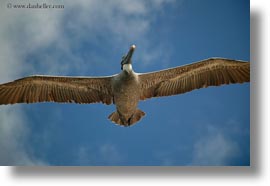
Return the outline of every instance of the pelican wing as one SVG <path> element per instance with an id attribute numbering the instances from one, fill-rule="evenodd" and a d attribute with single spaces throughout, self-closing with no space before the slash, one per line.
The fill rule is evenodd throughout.
<path id="1" fill-rule="evenodd" d="M 110 82 L 112 77 L 99 77 L 93 78 L 89 77 L 78 77 L 44 76 L 31 76 L 20 79 L 4 84 L 0 85 L 0 104 L 30 103 L 41 102 L 58 102 L 62 103 L 66 102 L 83 103 L 94 103 L 101 102 L 105 104 L 112 104 L 111 86 Z"/>
<path id="2" fill-rule="evenodd" d="M 141 84 L 141 94 L 140 99 L 142 100 L 153 97 L 168 96 L 185 93 L 196 89 L 205 88 L 209 86 L 219 86 L 225 84 L 250 82 L 250 63 L 242 61 L 219 58 L 211 58 L 202 61 L 187 65 L 155 72 L 150 73 L 140 74 L 139 77 Z"/>

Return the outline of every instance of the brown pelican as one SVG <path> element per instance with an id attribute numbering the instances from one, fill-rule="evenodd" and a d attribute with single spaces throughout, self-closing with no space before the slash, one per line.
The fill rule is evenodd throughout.
<path id="1" fill-rule="evenodd" d="M 122 58 L 121 65 L 121 71 L 119 74 L 105 77 L 76 77 L 54 76 L 46 76 L 36 75 L 23 78 L 7 83 L 0 85 L 0 105 L 5 104 L 25 103 L 46 102 L 73 103 L 78 103 L 83 104 L 100 102 L 106 104 L 116 104 L 116 111 L 109 115 L 109 119 L 115 123 L 124 126 L 129 126 L 139 121 L 145 114 L 145 113 L 137 108 L 139 101 L 154 97 L 168 96 L 185 93 L 196 89 L 205 88 L 209 86 L 217 86 L 225 84 L 250 82 L 250 62 L 220 58 L 211 58 L 187 65 L 149 73 L 135 73 L 132 68 L 132 63 L 131 59 L 136 45 L 132 45 L 127 55 Z"/>

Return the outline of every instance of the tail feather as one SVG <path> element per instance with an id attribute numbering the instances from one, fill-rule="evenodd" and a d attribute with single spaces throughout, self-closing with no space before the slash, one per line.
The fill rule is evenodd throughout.
<path id="1" fill-rule="evenodd" d="M 113 122 L 122 126 L 130 126 L 134 124 L 140 120 L 144 115 L 145 117 L 145 113 L 142 111 L 138 109 L 137 109 L 133 115 L 129 118 L 126 121 L 126 119 L 122 117 L 122 120 L 118 112 L 114 112 L 107 117 Z"/>
<path id="2" fill-rule="evenodd" d="M 122 123 L 120 119 L 119 113 L 118 112 L 114 112 L 112 113 L 107 117 L 111 120 L 111 121 L 117 124 L 123 125 L 122 124 Z"/>
<path id="3" fill-rule="evenodd" d="M 133 115 L 129 120 L 129 125 L 135 124 L 137 122 L 144 116 L 145 116 L 145 113 L 142 111 L 138 109 L 137 109 Z"/>

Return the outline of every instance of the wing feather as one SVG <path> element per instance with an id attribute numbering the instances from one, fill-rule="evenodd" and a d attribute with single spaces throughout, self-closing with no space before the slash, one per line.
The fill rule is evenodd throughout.
<path id="1" fill-rule="evenodd" d="M 185 93 L 196 89 L 205 88 L 209 86 L 219 86 L 225 84 L 239 83 L 250 82 L 250 64 L 251 63 L 237 60 L 233 60 L 221 58 L 211 58 L 202 61 L 187 65 L 169 69 L 156 72 L 141 74 L 139 76 L 140 81 L 141 85 L 141 95 L 140 99 L 142 100 L 153 97 L 168 96 Z"/>
<path id="2" fill-rule="evenodd" d="M 72 102 L 79 103 L 94 103 L 101 102 L 105 104 L 111 104 L 112 100 L 111 77 L 78 77 L 44 76 L 40 76 L 31 76 L 16 80 L 15 81 L 3 84 L 0 85 L 0 104 L 30 103 L 41 102 L 53 102 L 68 103 Z"/>

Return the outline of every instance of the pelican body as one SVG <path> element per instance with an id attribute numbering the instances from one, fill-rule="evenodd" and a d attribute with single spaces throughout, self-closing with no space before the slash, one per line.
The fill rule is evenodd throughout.
<path id="1" fill-rule="evenodd" d="M 175 95 L 210 86 L 218 86 L 226 84 L 250 82 L 250 62 L 220 58 L 212 58 L 182 66 L 149 73 L 135 73 L 132 68 L 132 56 L 136 47 L 132 44 L 126 56 L 123 57 L 121 63 L 121 71 L 119 74 L 105 77 L 76 77 L 54 76 L 46 76 L 36 75 L 23 78 L 7 83 L 0 85 L 0 105 L 20 103 L 53 102 L 64 103 L 78 103 L 82 104 L 93 103 L 115 104 L 117 110 L 108 116 L 109 119 L 113 122 L 122 126 L 131 126 L 140 120 L 146 114 L 137 108 L 139 101 L 154 97 L 158 97 Z"/>
<path id="2" fill-rule="evenodd" d="M 131 64 L 123 64 L 123 71 L 112 79 L 112 91 L 114 95 L 114 103 L 116 106 L 116 112 L 112 113 L 109 117 L 113 122 L 120 124 L 126 125 L 130 125 L 134 123 L 140 119 L 141 117 L 145 115 L 144 112 L 143 112 L 136 108 L 140 99 L 140 92 L 137 90 L 140 90 L 140 84 L 138 79 L 138 75 L 132 70 L 132 68 Z"/>

